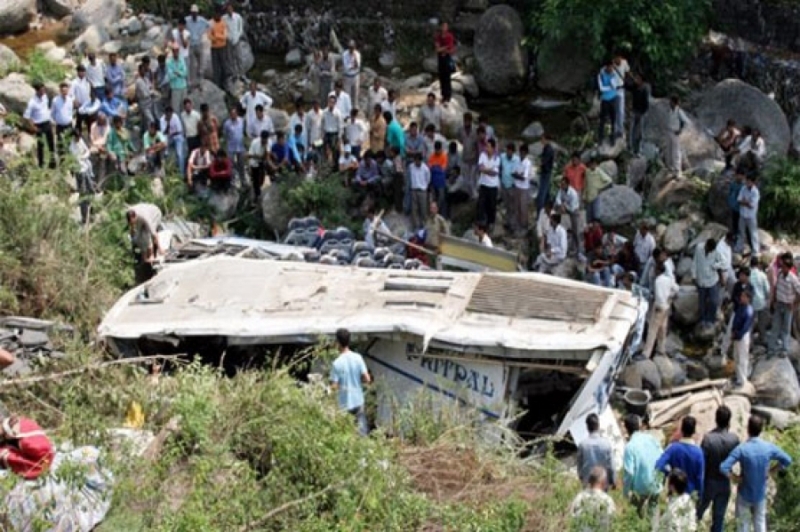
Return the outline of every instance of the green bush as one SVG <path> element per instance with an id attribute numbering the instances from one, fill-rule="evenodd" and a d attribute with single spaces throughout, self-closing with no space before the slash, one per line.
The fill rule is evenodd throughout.
<path id="1" fill-rule="evenodd" d="M 319 179 L 309 180 L 293 176 L 279 184 L 281 188 L 281 196 L 284 200 L 290 212 L 297 216 L 315 215 L 325 227 L 334 227 L 343 226 L 355 229 L 359 227 L 358 220 L 354 220 L 347 211 L 354 198 L 352 192 L 343 186 L 343 177 L 339 174 L 332 174 Z"/>
<path id="2" fill-rule="evenodd" d="M 62 65 L 54 62 L 48 59 L 43 51 L 36 49 L 28 56 L 24 69 L 29 83 L 42 82 L 52 82 L 59 83 L 65 80 L 68 70 Z"/>
<path id="3" fill-rule="evenodd" d="M 768 161 L 762 174 L 763 178 L 759 184 L 761 195 L 759 209 L 759 223 L 765 228 L 783 230 L 796 234 L 797 232 L 796 213 L 800 212 L 800 163 L 787 158 L 773 158 Z"/>
<path id="4" fill-rule="evenodd" d="M 643 0 L 630 0 L 623 2 L 597 2 L 590 0 L 539 0 L 531 5 L 530 25 L 531 39 L 534 45 L 548 39 L 562 42 L 566 40 L 577 40 L 585 44 L 586 49 L 592 52 L 594 60 L 599 61 L 617 49 L 625 49 L 634 65 L 638 64 L 647 73 L 649 78 L 657 82 L 671 81 L 671 71 L 682 66 L 709 27 L 710 0 L 666 0 L 659 2 Z"/>

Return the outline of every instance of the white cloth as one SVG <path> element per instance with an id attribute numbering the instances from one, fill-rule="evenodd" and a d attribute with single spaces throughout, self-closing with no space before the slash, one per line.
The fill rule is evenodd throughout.
<path id="1" fill-rule="evenodd" d="M 515 179 L 514 184 L 515 188 L 526 190 L 530 189 L 530 184 L 533 177 L 533 166 L 531 160 L 527 157 L 522 159 L 517 167 L 517 174 L 523 178 L 521 179 Z"/>
<path id="2" fill-rule="evenodd" d="M 641 265 L 645 265 L 647 262 L 656 246 L 655 240 L 652 234 L 649 232 L 644 236 L 642 236 L 641 232 L 637 231 L 634 240 L 634 252 Z"/>
<path id="3" fill-rule="evenodd" d="M 410 181 L 412 190 L 427 190 L 430 183 L 430 171 L 428 167 L 425 163 L 420 163 L 419 167 L 416 163 L 412 163 L 409 167 Z"/>
<path id="4" fill-rule="evenodd" d="M 671 300 L 677 295 L 679 288 L 673 277 L 666 272 L 657 277 L 654 284 L 654 305 L 656 309 L 663 310 L 668 310 L 671 305 Z"/>
<path id="5" fill-rule="evenodd" d="M 196 137 L 199 133 L 199 124 L 202 118 L 201 114 L 193 108 L 190 113 L 182 112 L 180 116 L 185 128 L 185 133 L 187 137 Z"/>
<path id="6" fill-rule="evenodd" d="M 366 138 L 367 126 L 359 119 L 354 120 L 346 119 L 345 133 L 348 144 L 352 146 L 362 146 L 365 142 Z"/>
<path id="7" fill-rule="evenodd" d="M 179 38 L 181 37 L 178 27 L 171 30 L 171 37 L 170 42 L 173 44 L 177 44 L 179 48 L 179 57 L 183 58 L 188 65 L 189 59 L 189 53 L 191 35 L 188 29 L 183 29 L 183 39 Z M 183 46 L 184 41 L 187 45 Z"/>
<path id="8" fill-rule="evenodd" d="M 479 156 L 478 165 L 480 174 L 478 185 L 494 188 L 498 188 L 500 183 L 499 173 L 500 171 L 500 159 L 496 154 L 491 157 L 485 152 Z M 494 176 L 484 172 L 484 170 L 493 170 Z"/>
<path id="9" fill-rule="evenodd" d="M 328 95 L 336 97 L 336 107 L 344 119 L 349 119 L 352 108 L 352 102 L 350 96 L 346 91 L 342 91 L 337 95 L 335 90 Z"/>
<path id="10" fill-rule="evenodd" d="M 256 138 L 250 145 L 247 154 L 254 157 L 248 157 L 248 162 L 250 167 L 257 167 L 264 163 L 265 154 L 269 152 L 270 148 L 269 144 L 271 143 L 267 139 L 267 146 L 264 145 L 261 138 Z"/>
<path id="11" fill-rule="evenodd" d="M 479 243 L 484 246 L 489 248 L 493 248 L 493 243 L 491 239 L 487 233 L 484 233 L 483 237 L 480 239 Z"/>
<path id="12" fill-rule="evenodd" d="M 310 148 L 313 144 L 322 140 L 323 134 L 323 130 L 322 125 L 324 112 L 321 109 L 318 113 L 312 110 L 306 114 L 304 126 L 304 131 L 308 140 L 308 144 L 307 148 Z"/>
<path id="13" fill-rule="evenodd" d="M 168 122 L 166 115 L 162 115 L 159 121 L 160 125 L 160 131 L 169 137 L 177 136 L 183 134 L 183 126 L 180 119 L 174 112 Z"/>
<path id="14" fill-rule="evenodd" d="M 361 54 L 356 50 L 351 52 L 349 49 L 344 51 L 342 55 L 343 72 L 344 76 L 353 77 L 359 74 L 361 67 Z"/>
<path id="15" fill-rule="evenodd" d="M 390 102 L 388 99 L 381 104 L 383 112 L 390 112 L 393 119 L 396 117 L 397 105 L 396 101 Z"/>
<path id="16" fill-rule="evenodd" d="M 49 106 L 49 98 L 46 94 L 42 96 L 34 95 L 29 101 L 23 116 L 24 118 L 29 120 L 35 124 L 51 121 L 51 114 Z"/>

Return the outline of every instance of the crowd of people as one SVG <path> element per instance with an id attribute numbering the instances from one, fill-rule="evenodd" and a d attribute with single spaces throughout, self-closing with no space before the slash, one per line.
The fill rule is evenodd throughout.
<path id="1" fill-rule="evenodd" d="M 655 437 L 643 429 L 640 417 L 630 413 L 623 422 L 629 438 L 623 454 L 622 479 L 617 479 L 611 441 L 601 434 L 599 418 L 595 413 L 586 417 L 586 424 L 589 435 L 579 446 L 577 458 L 577 474 L 585 488 L 572 502 L 570 513 L 577 530 L 596 532 L 618 530 L 613 525 L 616 514 L 615 504 L 607 493 L 609 489 L 621 488 L 624 496 L 636 509 L 640 516 L 653 520 L 653 529 L 662 532 L 694 532 L 710 507 L 712 513 L 711 532 L 723 532 L 733 481 L 737 486 L 735 518 L 739 532 L 766 532 L 767 485 L 770 473 L 778 469 L 781 475 L 793 461 L 783 450 L 761 438 L 764 422 L 760 416 L 752 415 L 747 422 L 747 440 L 743 442 L 730 429 L 732 413 L 724 404 L 716 410 L 716 427 L 701 437 L 697 433 L 697 420 L 691 416 L 684 417 L 670 444 L 664 449 Z M 667 503 L 659 512 L 659 501 L 665 483 Z M 738 464 L 738 473 L 733 472 Z"/>

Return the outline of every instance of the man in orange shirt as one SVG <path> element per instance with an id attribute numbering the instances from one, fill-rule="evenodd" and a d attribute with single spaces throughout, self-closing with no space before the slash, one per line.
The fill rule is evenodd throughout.
<path id="1" fill-rule="evenodd" d="M 575 189 L 579 196 L 581 195 L 585 185 L 586 167 L 581 160 L 581 156 L 579 152 L 573 152 L 570 163 L 564 167 L 563 175 L 568 180 L 571 187 Z"/>
<path id="2" fill-rule="evenodd" d="M 215 85 L 224 90 L 225 81 L 227 77 L 226 58 L 227 34 L 227 28 L 226 23 L 222 20 L 220 12 L 215 12 L 209 31 L 209 37 L 211 45 L 212 73 L 213 72 L 212 78 Z"/>

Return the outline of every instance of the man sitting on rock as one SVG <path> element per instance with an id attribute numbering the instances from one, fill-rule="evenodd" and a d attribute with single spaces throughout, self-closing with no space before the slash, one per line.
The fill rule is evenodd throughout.
<path id="1" fill-rule="evenodd" d="M 568 244 L 566 231 L 561 224 L 561 216 L 553 213 L 550 217 L 550 227 L 547 231 L 543 248 L 534 265 L 534 270 L 543 273 L 552 274 L 558 265 L 562 263 L 566 257 Z"/>

